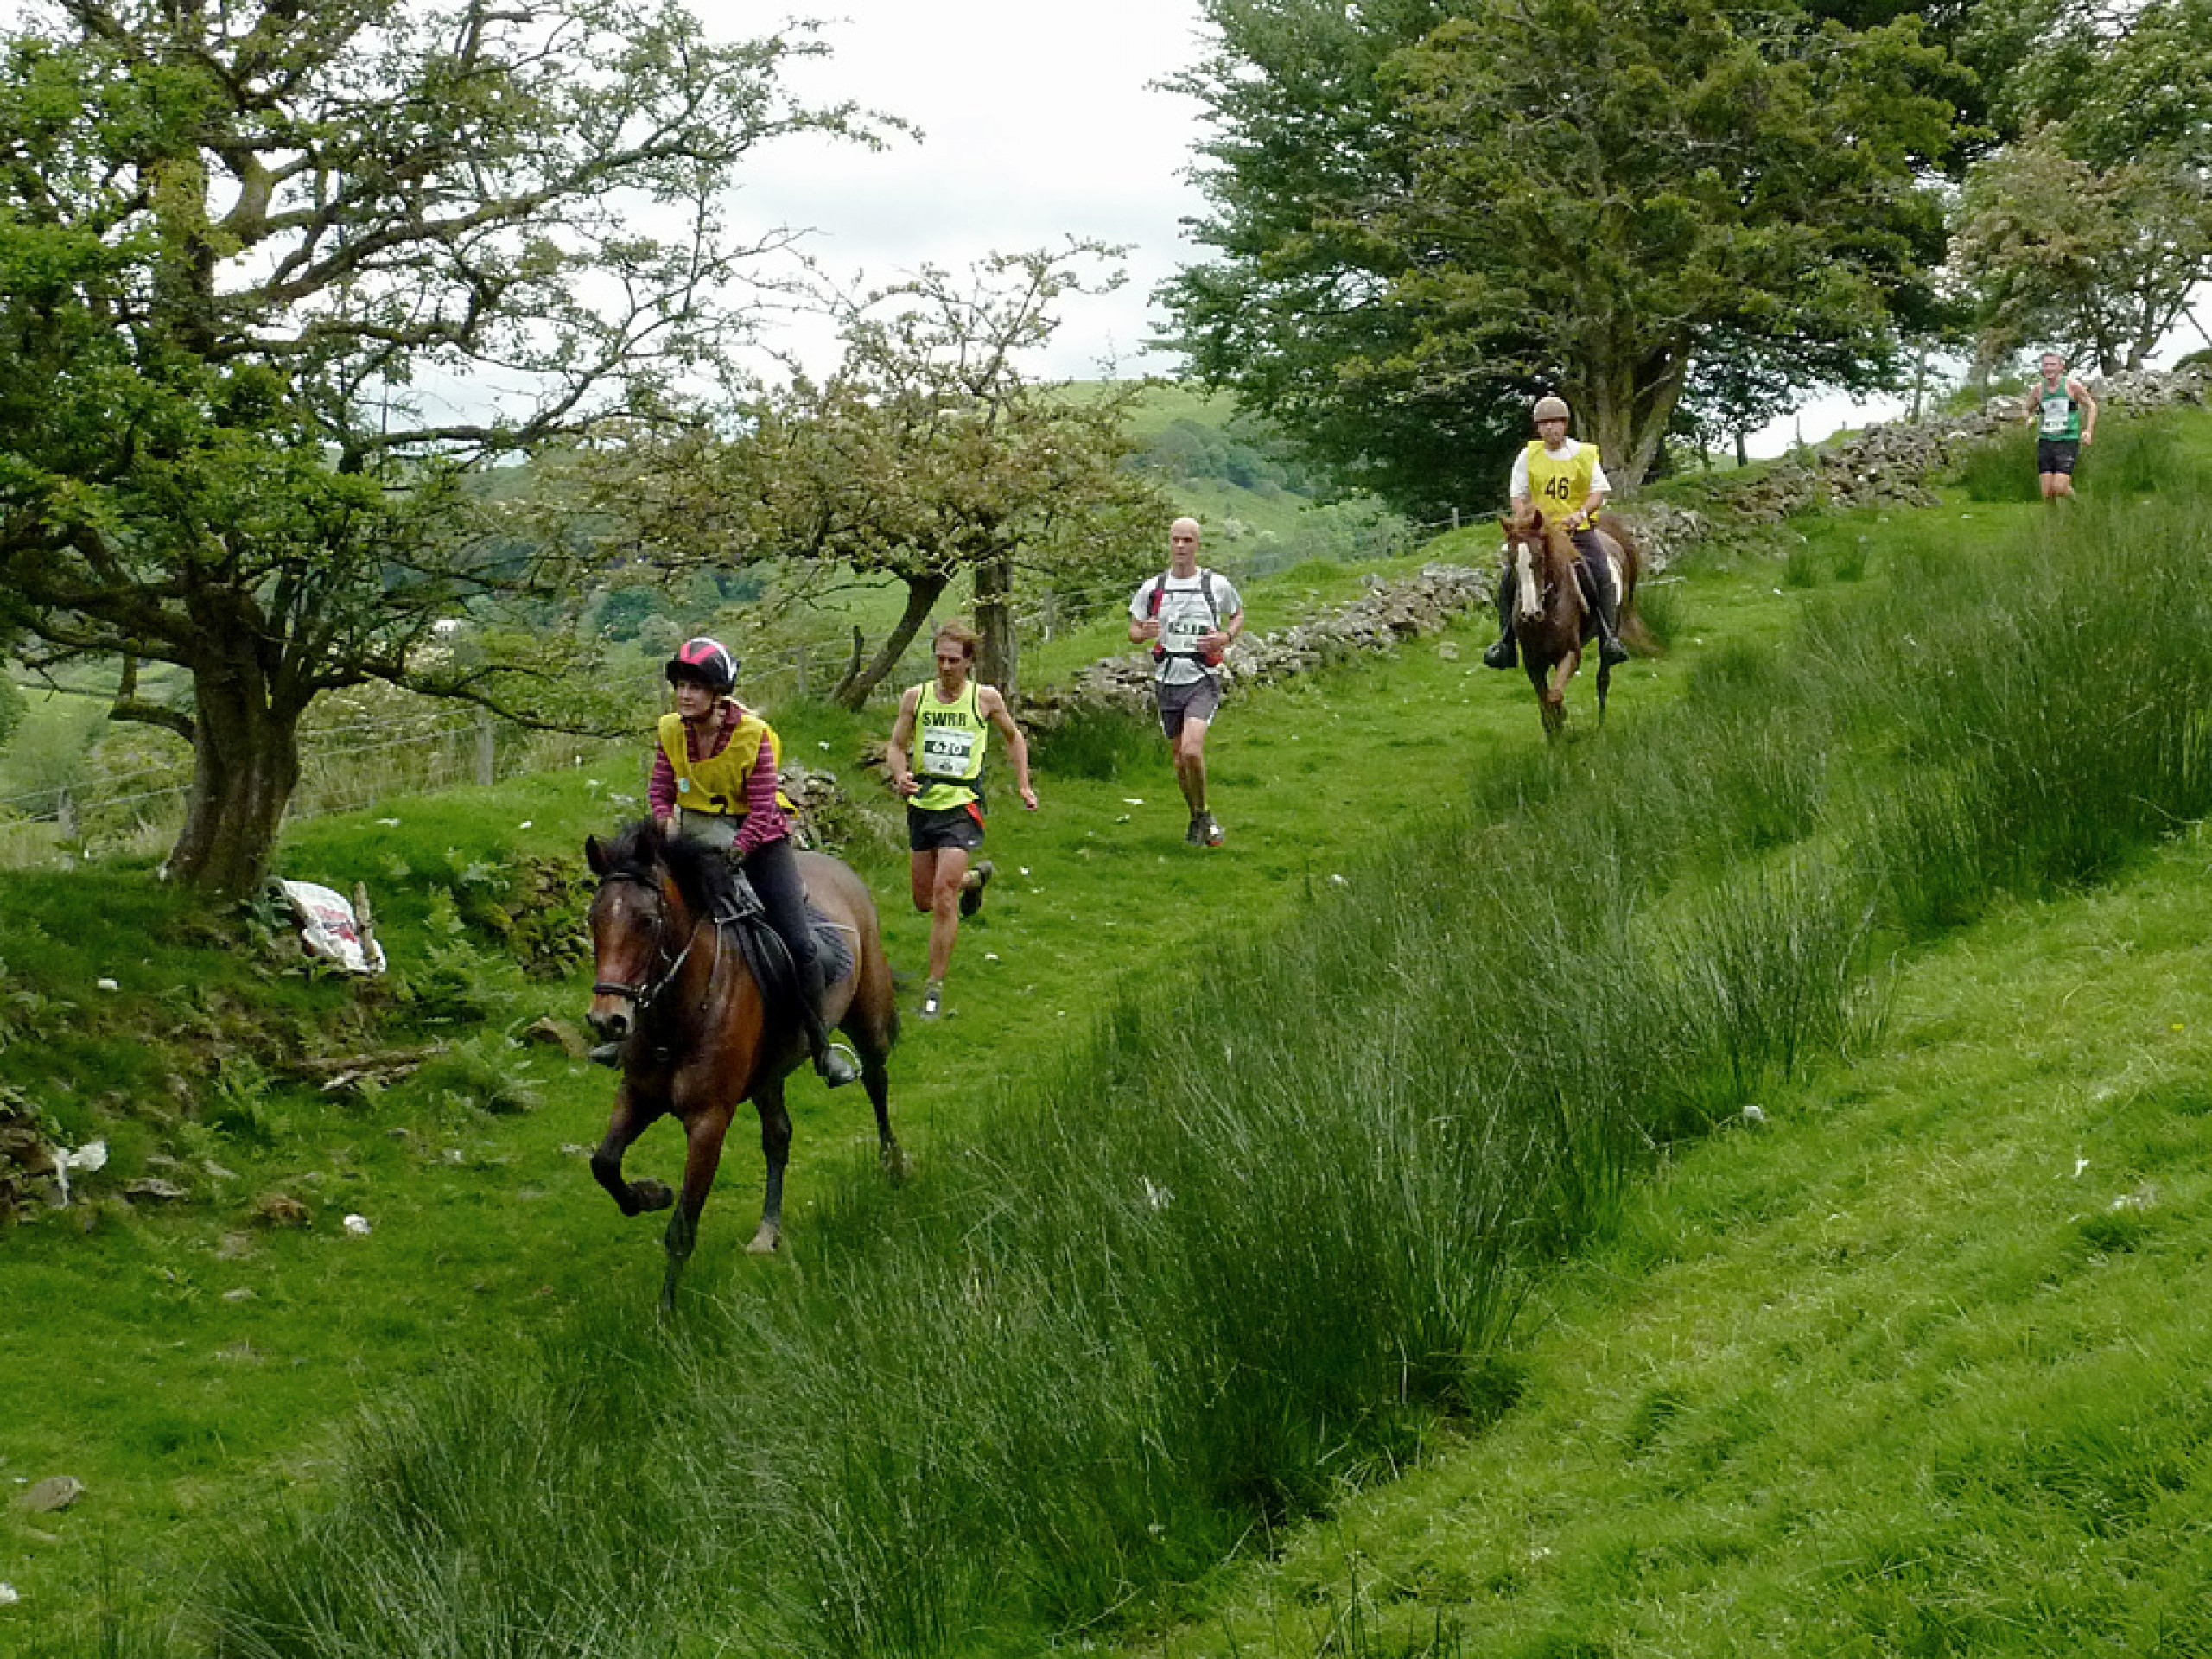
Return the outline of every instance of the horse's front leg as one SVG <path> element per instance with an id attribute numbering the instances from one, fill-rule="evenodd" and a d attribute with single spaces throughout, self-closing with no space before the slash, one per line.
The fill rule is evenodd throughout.
<path id="1" fill-rule="evenodd" d="M 662 1114 L 664 1107 L 641 1105 L 626 1077 L 620 1083 L 606 1135 L 591 1158 L 592 1173 L 626 1217 L 668 1207 L 675 1196 L 664 1183 L 651 1180 L 632 1183 L 624 1177 L 622 1166 L 626 1152 L 646 1127 Z"/>
<path id="2" fill-rule="evenodd" d="M 763 1211 L 757 1232 L 747 1249 L 754 1255 L 773 1253 L 779 1246 L 783 1185 L 791 1135 L 791 1126 L 784 1099 L 784 1080 L 780 1076 L 763 1080 L 755 1091 L 754 1099 L 760 1122 L 766 1176 Z"/>
<path id="3" fill-rule="evenodd" d="M 677 1281 L 695 1247 L 699 1218 L 715 1179 L 731 1113 L 728 1107 L 718 1106 L 695 1111 L 686 1122 L 687 1147 L 683 1181 L 664 1238 L 667 1263 L 661 1302 L 664 1312 L 673 1312 Z"/>
<path id="4" fill-rule="evenodd" d="M 1579 670 L 1581 653 L 1579 647 L 1569 650 L 1554 667 L 1547 700 L 1555 706 L 1563 707 L 1567 687 Z"/>
<path id="5" fill-rule="evenodd" d="M 1612 671 L 1611 664 L 1604 663 L 1601 657 L 1601 665 L 1596 677 L 1596 696 L 1597 723 L 1601 728 L 1605 721 L 1607 696 Z"/>

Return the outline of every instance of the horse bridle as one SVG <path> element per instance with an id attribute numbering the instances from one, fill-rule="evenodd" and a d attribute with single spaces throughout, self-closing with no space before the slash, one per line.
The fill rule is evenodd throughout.
<path id="1" fill-rule="evenodd" d="M 654 924 L 654 957 L 656 963 L 665 962 L 667 966 L 648 983 L 632 984 L 607 980 L 595 981 L 593 994 L 619 995 L 632 1001 L 641 1018 L 681 969 L 697 938 L 700 923 L 696 922 L 681 950 L 670 961 L 664 935 L 667 918 L 667 905 L 658 881 L 645 872 L 626 869 L 611 870 L 601 877 L 597 892 L 602 893 L 612 883 L 627 881 L 645 887 L 653 893 L 658 906 Z"/>

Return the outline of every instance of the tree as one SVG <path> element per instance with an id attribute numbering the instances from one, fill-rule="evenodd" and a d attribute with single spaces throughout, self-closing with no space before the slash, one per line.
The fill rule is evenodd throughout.
<path id="1" fill-rule="evenodd" d="M 1979 299 L 1984 354 L 1994 360 L 2034 342 L 2045 342 L 2106 372 L 2138 367 L 2187 311 L 2192 289 L 2212 277 L 2212 192 L 2204 170 L 2164 153 L 2101 168 L 2064 153 L 2059 137 L 2047 130 L 2002 151 L 1971 173 L 1961 202 L 1955 256 Z"/>
<path id="2" fill-rule="evenodd" d="M 1421 41 L 1451 10 L 1433 0 L 1387 0 L 1354 9 L 1316 0 L 1204 0 L 1218 44 L 1201 62 L 1166 83 L 1206 108 L 1212 129 L 1194 172 L 1211 211 L 1190 228 L 1221 257 L 1183 270 L 1159 291 L 1174 321 L 1164 342 L 1183 353 L 1196 374 L 1271 422 L 1313 465 L 1345 486 L 1373 492 L 1420 518 L 1489 497 L 1527 423 L 1510 404 L 1537 388 L 1472 365 L 1459 381 L 1408 372 L 1399 351 L 1424 325 L 1424 307 L 1393 284 L 1408 268 L 1402 250 L 1369 233 L 1366 205 L 1407 191 L 1414 171 L 1413 136 L 1389 75 L 1395 54 Z"/>
<path id="3" fill-rule="evenodd" d="M 2043 340 L 2109 372 L 2139 365 L 2189 308 L 2190 290 L 2212 277 L 2212 71 L 2202 45 L 2212 24 L 2212 0 L 2159 0 L 2136 7 L 2085 6 L 2063 11 L 2038 52 L 2018 69 L 2012 85 L 2028 136 L 1980 162 L 1969 173 L 1960 205 L 1954 260 L 1978 303 L 1984 355 L 2003 355 Z"/>
<path id="4" fill-rule="evenodd" d="M 1198 228 L 1229 257 L 1183 276 L 1168 296 L 1196 359 L 1306 435 L 1348 423 L 1379 450 L 1402 435 L 1370 414 L 1377 394 L 1405 423 L 1451 407 L 1459 445 L 1524 436 L 1526 396 L 1539 388 L 1562 391 L 1618 483 L 1631 488 L 1650 465 L 1695 365 L 1739 348 L 1798 387 L 1879 383 L 1894 318 L 1924 303 L 1926 269 L 1941 254 L 1942 213 L 1921 177 L 1950 147 L 1955 104 L 1938 92 L 1946 60 L 1918 41 L 1911 18 L 1862 31 L 1816 22 L 1783 0 L 1726 10 L 1703 0 L 1534 0 L 1452 18 L 1407 44 L 1418 19 L 1395 7 L 1382 22 L 1302 0 L 1212 0 L 1225 50 L 1188 89 L 1207 97 L 1226 136 L 1206 147 L 1221 165 L 1202 178 L 1224 213 Z M 1381 151 L 1328 148 L 1331 117 L 1295 108 L 1306 95 L 1294 78 L 1271 92 L 1298 22 L 1325 11 L 1323 35 L 1360 95 L 1350 119 L 1377 118 Z M 1464 486 L 1496 495 L 1496 442 Z M 1297 288 L 1325 320 L 1309 329 L 1287 316 Z M 1273 143 L 1279 130 L 1313 142 Z"/>
<path id="5" fill-rule="evenodd" d="M 1058 300 L 1095 281 L 1084 270 L 1117 251 L 1077 241 L 1064 250 L 989 255 L 963 278 L 933 267 L 890 288 L 840 302 L 845 352 L 838 370 L 819 383 L 802 376 L 749 400 L 728 433 L 694 432 L 611 457 L 600 499 L 631 517 L 639 546 L 661 564 L 784 560 L 787 602 L 804 605 L 851 582 L 893 576 L 906 589 L 901 615 L 869 652 L 860 641 L 832 696 L 855 709 L 896 665 L 942 597 L 963 576 L 971 579 L 983 648 L 978 675 L 1012 696 L 1019 677 L 1013 606 L 1020 572 L 1053 581 L 1128 568 L 1134 551 L 1157 543 L 1169 512 L 1155 484 L 1131 466 L 1125 415 L 1145 383 L 1119 382 L 1075 392 L 1066 383 L 1027 378 L 1020 360 L 1052 338 Z"/>
<path id="6" fill-rule="evenodd" d="M 465 652 L 426 650 L 431 624 L 494 591 L 575 592 L 558 542 L 524 554 L 461 475 L 670 401 L 677 382 L 744 330 L 741 278 L 786 236 L 738 237 L 725 219 L 725 191 L 742 162 L 770 139 L 810 130 L 873 136 L 854 111 L 797 105 L 778 83 L 785 60 L 818 49 L 801 35 L 715 45 L 682 5 L 646 0 L 351 0 L 309 7 L 294 0 L 55 0 L 8 40 L 0 74 L 0 630 L 22 629 L 35 661 L 112 658 L 124 664 L 112 716 L 162 725 L 193 742 L 195 777 L 171 873 L 222 893 L 257 885 L 298 773 L 297 724 L 316 695 L 374 678 L 464 697 L 541 721 L 568 642 L 487 628 Z M 135 664 L 149 659 L 190 671 L 188 707 L 138 698 Z"/>

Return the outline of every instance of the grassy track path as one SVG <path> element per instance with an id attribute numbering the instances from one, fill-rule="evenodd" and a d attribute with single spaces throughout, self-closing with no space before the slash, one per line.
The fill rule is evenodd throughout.
<path id="1" fill-rule="evenodd" d="M 451 1353 L 496 1351 L 582 1306 L 628 1301 L 646 1319 L 661 1261 L 658 1221 L 622 1222 L 591 1180 L 579 1154 L 602 1130 L 610 1079 L 545 1050 L 502 1051 L 541 1103 L 525 1116 L 493 1116 L 410 1085 L 352 1110 L 283 1096 L 257 1141 L 211 1137 L 201 1204 L 103 1223 L 87 1237 L 60 1217 L 14 1232 L 3 1243 L 8 1319 L 0 1327 L 0 1397 L 10 1401 L 0 1481 L 71 1472 L 88 1486 L 77 1508 L 37 1521 L 0 1509 L 0 1573 L 24 1599 L 0 1617 L 35 1627 L 93 1605 L 104 1577 L 155 1590 L 191 1557 L 213 1522 L 315 1477 L 330 1430 L 358 1403 L 433 1372 Z M 1491 757 L 1523 755 L 1540 741 L 1526 680 L 1481 671 L 1479 621 L 1378 661 L 1232 701 L 1211 744 L 1215 805 L 1230 840 L 1211 855 L 1182 846 L 1183 812 L 1162 747 L 1118 780 L 1040 777 L 1045 808 L 1032 817 L 1000 800 L 988 848 L 1001 873 L 981 918 L 963 930 L 943 1022 L 909 1021 L 893 1064 L 893 1116 L 922 1167 L 988 1135 L 1001 1083 L 1052 1061 L 1127 976 L 1170 976 L 1215 943 L 1289 925 L 1310 894 L 1458 796 Z M 369 880 L 397 962 L 414 969 L 445 942 L 407 869 L 576 853 L 584 833 L 620 819 L 607 796 L 635 784 L 578 773 L 402 802 L 298 826 L 287 841 L 286 873 L 341 885 Z M 734 1134 L 689 1283 L 710 1295 L 742 1294 L 747 1277 L 804 1262 L 809 1209 L 836 1181 L 871 1179 L 866 1104 L 827 1096 L 810 1079 L 796 1087 L 786 1264 L 744 1258 L 760 1172 L 752 1135 Z M 195 976 L 192 960 L 129 930 L 102 938 L 73 897 L 48 890 L 0 924 L 0 957 L 54 961 L 68 982 L 48 987 L 96 1028 L 111 1005 L 153 1024 Z M 1781 628 L 1789 602 L 1751 576 L 1705 583 L 1693 615 L 1716 635 Z M 869 868 L 898 966 L 918 979 L 926 924 L 905 905 L 903 860 Z M 1628 670 L 1616 683 L 1617 740 L 1678 682 L 1699 652 L 1688 638 L 1674 658 Z M 556 987 L 513 981 L 491 1025 L 512 1031 L 542 1011 L 575 1017 L 586 998 L 582 974 Z M 256 1230 L 243 1220 L 256 1197 L 276 1190 L 298 1197 L 316 1212 L 311 1230 Z M 787 732 L 794 753 L 845 759 L 869 724 Z M 670 1176 L 679 1160 L 675 1130 L 658 1126 L 632 1154 L 632 1170 Z M 1251 602 L 1263 626 L 1287 621 L 1296 601 L 1263 589 Z M 1483 557 L 1474 532 L 1434 556 Z M 123 981 L 111 1006 L 89 982 L 109 972 Z M 337 1226 L 349 1211 L 370 1218 L 365 1238 Z"/>

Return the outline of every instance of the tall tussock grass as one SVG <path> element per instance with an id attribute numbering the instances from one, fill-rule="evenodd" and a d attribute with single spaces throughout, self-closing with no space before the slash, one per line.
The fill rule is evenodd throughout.
<path id="1" fill-rule="evenodd" d="M 536 1371 L 466 1368 L 363 1421 L 340 1483 L 233 1550 L 195 1616 L 219 1655 L 1017 1654 L 1071 1640 L 1419 1452 L 1440 1421 L 1478 1419 L 1511 1397 L 1497 1357 L 1531 1275 L 1605 1225 L 1659 1144 L 1708 1126 L 1863 1038 L 1879 1013 L 1875 942 L 1951 925 L 1991 894 L 2087 880 L 2212 802 L 2212 551 L 2183 502 L 2132 513 L 2077 510 L 1995 556 L 1936 549 L 1821 605 L 1796 639 L 1714 658 L 1681 701 L 1492 774 L 1442 834 L 1393 842 L 1287 934 L 1173 964 L 1115 1003 L 1048 1077 L 1000 1103 L 988 1143 L 941 1151 L 925 1179 L 896 1190 L 856 1179 L 820 1211 L 783 1270 L 735 1274 L 658 1330 L 639 1303 L 546 1336 Z"/>

